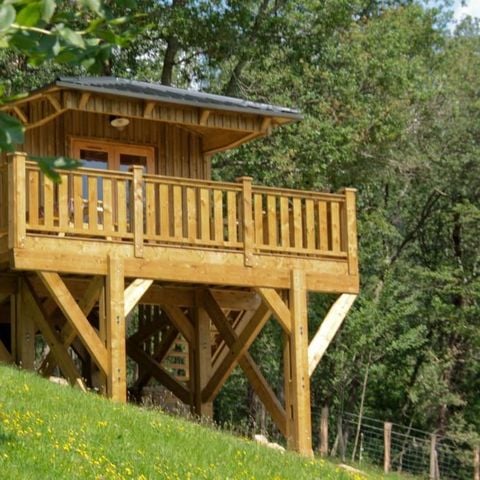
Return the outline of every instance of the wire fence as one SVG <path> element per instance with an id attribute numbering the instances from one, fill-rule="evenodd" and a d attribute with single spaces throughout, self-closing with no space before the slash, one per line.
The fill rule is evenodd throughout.
<path id="1" fill-rule="evenodd" d="M 410 474 L 435 480 L 471 480 L 478 475 L 477 467 L 474 463 L 474 446 L 463 440 L 447 436 L 440 436 L 407 426 L 383 421 L 363 416 L 360 420 L 358 415 L 346 412 L 328 415 L 328 431 L 327 444 L 323 448 L 328 455 L 338 457 L 343 461 L 379 465 L 390 471 Z M 314 437 L 317 448 L 321 449 L 321 434 L 322 416 L 321 409 L 314 408 L 312 412 L 314 428 L 319 434 Z M 327 423 L 325 418 L 323 424 Z"/>

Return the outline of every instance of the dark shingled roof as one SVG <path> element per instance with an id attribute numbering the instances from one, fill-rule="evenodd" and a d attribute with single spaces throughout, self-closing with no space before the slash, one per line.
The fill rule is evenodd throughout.
<path id="1" fill-rule="evenodd" d="M 268 116 L 284 117 L 293 120 L 299 120 L 303 117 L 297 110 L 284 107 L 249 101 L 236 98 L 205 93 L 192 90 L 188 90 L 151 83 L 112 77 L 59 77 L 55 82 L 56 86 L 137 98 L 186 105 L 209 109 L 224 110 Z"/>

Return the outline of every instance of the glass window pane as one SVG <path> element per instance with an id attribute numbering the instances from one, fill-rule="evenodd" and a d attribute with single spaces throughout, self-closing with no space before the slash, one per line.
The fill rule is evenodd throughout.
<path id="1" fill-rule="evenodd" d="M 107 169 L 108 167 L 108 152 L 105 152 L 93 150 L 81 149 L 80 152 L 80 159 L 83 160 L 83 166 L 88 168 Z"/>
<path id="2" fill-rule="evenodd" d="M 123 171 L 128 171 L 131 166 L 136 165 L 140 165 L 144 167 L 144 171 L 146 171 L 147 158 L 143 155 L 134 155 L 130 154 L 120 153 L 120 169 Z"/>

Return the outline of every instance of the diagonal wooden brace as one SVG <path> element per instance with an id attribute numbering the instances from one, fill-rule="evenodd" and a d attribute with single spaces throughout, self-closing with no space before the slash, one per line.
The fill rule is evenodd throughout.
<path id="1" fill-rule="evenodd" d="M 80 375 L 67 349 L 64 345 L 58 333 L 52 328 L 47 319 L 46 313 L 41 302 L 36 295 L 27 279 L 25 282 L 25 293 L 24 297 L 25 303 L 25 313 L 31 316 L 48 344 L 63 374 L 67 378 L 71 385 L 77 384 L 84 390 L 86 390 Z"/>
<path id="2" fill-rule="evenodd" d="M 239 359 L 239 364 L 244 372 L 255 391 L 277 425 L 282 434 L 286 435 L 286 412 L 273 391 L 248 352 L 246 352 Z M 205 309 L 221 334 L 224 338 L 226 343 L 231 347 L 236 341 L 236 335 L 234 329 L 228 322 L 222 310 L 209 290 L 203 290 L 203 305 Z"/>
<path id="3" fill-rule="evenodd" d="M 124 312 L 125 318 L 129 314 L 138 303 L 153 283 L 153 280 L 139 278 L 134 280 L 124 291 Z"/>
<path id="4" fill-rule="evenodd" d="M 90 281 L 84 294 L 78 304 L 84 315 L 87 317 L 97 302 L 104 282 L 102 276 L 96 276 Z M 73 343 L 77 335 L 71 324 L 67 321 L 63 327 L 60 335 L 64 346 L 67 348 Z M 40 365 L 39 370 L 43 375 L 47 376 L 51 374 L 56 365 L 53 352 L 49 352 Z"/>
<path id="5" fill-rule="evenodd" d="M 127 353 L 132 359 L 143 366 L 151 372 L 153 377 L 155 378 L 173 393 L 184 403 L 189 403 L 190 399 L 190 394 L 188 390 L 171 376 L 157 361 L 153 359 L 145 352 L 135 344 L 128 342 L 127 345 Z"/>
<path id="6" fill-rule="evenodd" d="M 267 322 L 271 315 L 270 309 L 265 305 L 261 304 L 248 323 L 239 335 L 234 333 L 236 339 L 234 343 L 230 345 L 230 350 L 222 361 L 215 370 L 209 381 L 202 392 L 202 401 L 207 402 L 212 401 L 217 394 L 240 359 L 249 348 Z M 224 326 L 228 329 L 228 324 Z"/>
<path id="7" fill-rule="evenodd" d="M 162 360 L 166 357 L 176 340 L 178 336 L 178 332 L 176 328 L 172 326 L 169 329 L 154 352 L 152 358 L 159 364 L 161 364 Z M 140 391 L 148 382 L 152 376 L 152 369 L 146 366 L 142 371 L 135 383 L 132 390 Z M 127 345 L 131 342 L 138 345 L 138 343 L 129 339 Z"/>
<path id="8" fill-rule="evenodd" d="M 343 322 L 343 321 L 358 296 L 354 294 L 341 294 L 332 306 L 326 316 L 308 347 L 308 366 L 309 376 L 311 377 L 314 371 Z"/>
<path id="9" fill-rule="evenodd" d="M 289 309 L 275 289 L 271 288 L 257 288 L 257 293 L 258 292 L 265 303 L 269 307 L 273 314 L 277 319 L 283 329 L 286 333 L 290 333 L 292 326 L 291 314 Z"/>
<path id="10" fill-rule="evenodd" d="M 39 277 L 77 334 L 82 340 L 85 346 L 105 375 L 109 376 L 109 367 L 108 363 L 107 350 L 92 326 L 67 288 L 59 275 L 53 272 L 41 271 L 37 273 Z"/>

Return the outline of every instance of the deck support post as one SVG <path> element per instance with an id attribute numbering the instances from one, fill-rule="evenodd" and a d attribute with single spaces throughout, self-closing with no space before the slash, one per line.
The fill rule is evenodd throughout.
<path id="1" fill-rule="evenodd" d="M 287 358 L 285 376 L 286 398 L 288 402 L 287 409 L 287 442 L 289 449 L 295 450 L 302 455 L 309 457 L 313 457 L 312 443 L 311 420 L 310 385 L 308 370 L 308 329 L 307 306 L 307 295 L 305 271 L 293 270 L 291 274 L 291 286 L 289 294 L 289 298 L 292 326 L 290 334 L 285 334 L 288 338 L 284 352 Z"/>
<path id="2" fill-rule="evenodd" d="M 106 336 L 108 363 L 107 393 L 110 398 L 116 401 L 123 402 L 127 401 L 126 380 L 126 334 L 124 310 L 124 270 L 123 259 L 115 256 L 109 256 L 106 281 Z"/>
<path id="3" fill-rule="evenodd" d="M 210 318 L 203 306 L 203 290 L 197 290 L 196 295 L 196 302 L 194 318 L 194 339 L 193 346 L 194 360 L 193 371 L 194 377 L 193 381 L 194 391 L 194 410 L 197 415 L 213 418 L 213 405 L 212 401 L 202 402 L 202 392 L 210 379 L 212 371 L 211 342 L 210 325 Z"/>
<path id="4" fill-rule="evenodd" d="M 35 356 L 35 326 L 33 317 L 31 315 L 27 315 L 25 307 L 26 304 L 24 279 L 19 279 L 19 286 L 17 294 L 15 296 L 14 308 L 15 308 L 14 316 L 15 322 L 15 357 L 16 363 L 20 365 L 25 369 L 32 370 L 34 369 Z"/>

